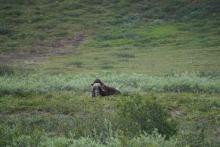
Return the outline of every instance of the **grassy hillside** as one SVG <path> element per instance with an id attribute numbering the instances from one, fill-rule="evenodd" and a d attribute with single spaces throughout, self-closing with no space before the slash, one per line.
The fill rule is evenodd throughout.
<path id="1" fill-rule="evenodd" d="M 123 72 L 130 72 L 131 68 L 140 73 L 159 74 L 163 73 L 192 71 L 201 72 L 219 72 L 219 62 L 218 58 L 220 54 L 219 49 L 219 2 L 215 0 L 210 1 L 204 0 L 199 1 L 185 0 L 166 0 L 155 2 L 147 0 L 143 1 L 101 1 L 103 0 L 89 1 L 85 0 L 79 1 L 60 0 L 55 2 L 47 0 L 36 1 L 26 0 L 12 1 L 2 1 L 0 17 L 1 25 L 0 31 L 1 39 L 1 52 L 13 52 L 13 55 L 8 55 L 9 57 L 2 56 L 2 61 L 22 59 L 29 59 L 26 64 L 33 64 L 40 59 L 35 57 L 49 56 L 50 58 L 44 68 L 53 70 L 65 68 L 65 71 L 72 70 L 70 71 L 90 72 L 94 71 L 99 72 L 103 70 L 111 70 Z M 65 58 L 57 58 L 53 55 L 61 55 L 66 55 Z M 80 48 L 76 49 L 79 45 L 80 43 Z"/>
<path id="2" fill-rule="evenodd" d="M 220 2 L 215 0 L 80 0 L 0 0 L 0 146 L 43 146 L 60 147 L 65 146 L 100 147 L 136 147 L 140 146 L 165 147 L 185 146 L 200 147 L 216 147 L 220 145 L 220 59 Z M 104 97 L 91 98 L 90 85 L 95 78 L 100 78 L 108 85 L 113 86 L 120 90 L 123 94 L 113 97 Z"/>

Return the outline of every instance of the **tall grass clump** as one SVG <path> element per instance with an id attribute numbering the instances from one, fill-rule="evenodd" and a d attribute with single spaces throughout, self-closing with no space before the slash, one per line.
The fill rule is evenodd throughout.
<path id="1" fill-rule="evenodd" d="M 40 142 L 43 138 L 44 136 L 44 132 L 42 130 L 34 129 L 30 132 L 28 132 L 25 130 L 23 130 L 22 126 L 18 126 L 6 127 L 0 126 L 0 146 L 5 146 L 16 147 L 20 146 L 24 147 L 33 146 L 39 146 Z"/>
<path id="2" fill-rule="evenodd" d="M 147 134 L 140 135 L 139 137 L 135 137 L 131 139 L 129 139 L 125 137 L 120 136 L 112 138 L 107 143 L 103 143 L 99 141 L 96 141 L 92 139 L 87 137 L 83 137 L 78 139 L 61 137 L 52 137 L 54 138 L 47 137 L 45 141 L 40 144 L 44 147 L 64 146 L 77 147 L 126 147 L 136 147 L 143 146 L 164 147 L 175 147 L 177 143 L 177 140 L 174 138 L 167 140 L 158 133 L 156 131 L 155 133 L 151 135 Z"/>
<path id="3" fill-rule="evenodd" d="M 220 145 L 220 142 L 218 138 L 220 136 L 216 133 L 216 129 L 215 126 L 211 126 L 210 124 L 205 123 L 200 120 L 200 122 L 189 122 L 191 121 L 186 122 L 182 122 L 179 127 L 179 131 L 180 130 L 177 135 L 178 142 L 177 145 L 180 146 L 184 146 L 201 147 L 216 147 Z"/>
<path id="4" fill-rule="evenodd" d="M 12 32 L 9 28 L 9 27 L 2 25 L 0 27 L 0 35 L 8 35 Z"/>
<path id="5" fill-rule="evenodd" d="M 7 65 L 0 65 L 0 76 L 4 76 L 13 75 L 14 73 L 14 69 L 11 67 Z"/>

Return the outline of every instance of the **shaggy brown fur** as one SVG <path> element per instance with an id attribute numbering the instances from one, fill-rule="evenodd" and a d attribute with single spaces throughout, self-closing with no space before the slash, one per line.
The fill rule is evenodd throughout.
<path id="1" fill-rule="evenodd" d="M 112 87 L 106 86 L 100 79 L 96 79 L 91 85 L 92 85 L 92 97 L 99 96 L 106 96 L 115 95 L 120 93 L 120 91 Z"/>

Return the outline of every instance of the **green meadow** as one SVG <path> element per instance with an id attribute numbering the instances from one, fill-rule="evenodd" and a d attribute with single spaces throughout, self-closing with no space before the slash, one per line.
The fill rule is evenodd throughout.
<path id="1" fill-rule="evenodd" d="M 220 32 L 220 2 L 216 0 L 161 0 L 155 1 L 147 0 L 50 0 L 0 0 L 0 146 L 13 147 L 123 147 L 214 147 L 220 146 Z M 91 98 L 91 84 L 97 77 L 107 84 L 120 90 L 122 94 L 115 96 Z"/>

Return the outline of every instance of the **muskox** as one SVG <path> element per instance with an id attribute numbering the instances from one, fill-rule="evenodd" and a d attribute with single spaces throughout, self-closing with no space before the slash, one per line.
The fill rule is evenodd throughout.
<path id="1" fill-rule="evenodd" d="M 120 93 L 120 91 L 112 87 L 107 86 L 99 79 L 97 79 L 91 84 L 92 88 L 92 97 L 101 96 L 106 96 L 115 95 Z"/>

